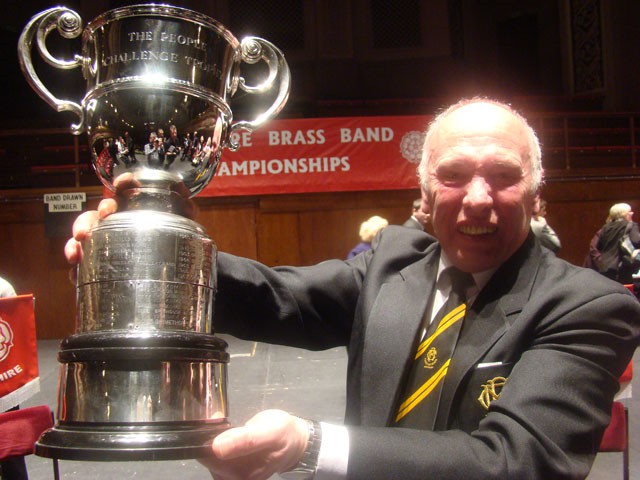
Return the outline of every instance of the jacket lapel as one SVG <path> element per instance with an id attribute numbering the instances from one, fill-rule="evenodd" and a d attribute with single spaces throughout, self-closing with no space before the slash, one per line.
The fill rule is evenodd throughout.
<path id="1" fill-rule="evenodd" d="M 386 426 L 393 413 L 397 397 L 407 367 L 415 350 L 417 336 L 420 329 L 428 302 L 431 298 L 438 262 L 438 255 L 429 255 L 422 260 L 402 270 L 393 280 L 382 285 L 370 314 L 364 337 L 363 360 L 363 371 L 360 379 L 362 396 L 362 422 L 374 426 Z"/>
<path id="2" fill-rule="evenodd" d="M 361 386 L 361 422 L 371 426 L 385 426 L 391 424 L 406 372 L 415 351 L 418 332 L 422 325 L 425 312 L 432 298 L 439 257 L 439 248 L 434 248 L 420 261 L 400 271 L 398 275 L 382 286 L 368 317 L 363 344 Z M 507 330 L 517 317 L 529 298 L 536 275 L 540 254 L 539 246 L 534 248 L 534 239 L 530 237 L 516 254 L 498 269 L 469 310 L 443 388 L 435 428 L 440 430 L 447 427 L 456 393 L 465 377 Z"/>
<path id="3" fill-rule="evenodd" d="M 451 410 L 455 400 L 455 395 L 464 379 L 508 329 L 529 299 L 537 271 L 540 251 L 533 247 L 533 239 L 528 239 L 520 250 L 499 268 L 477 298 L 467 313 L 451 364 L 446 377 L 439 405 L 436 423 L 436 430 L 446 429 L 450 420 Z"/>

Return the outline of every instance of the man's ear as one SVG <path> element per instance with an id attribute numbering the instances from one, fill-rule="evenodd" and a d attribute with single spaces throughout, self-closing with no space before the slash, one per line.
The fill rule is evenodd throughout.
<path id="1" fill-rule="evenodd" d="M 539 190 L 535 193 L 531 207 L 531 212 L 535 215 L 539 214 L 540 206 L 540 192 Z"/>
<path id="2" fill-rule="evenodd" d="M 530 206 L 530 210 L 533 214 L 537 214 L 539 211 L 539 206 L 541 195 L 540 189 L 539 191 L 538 189 L 532 197 L 531 205 Z"/>
<path id="3" fill-rule="evenodd" d="M 424 187 L 421 187 L 421 208 L 423 212 L 427 214 L 431 212 L 431 207 L 429 198 L 428 194 L 425 190 Z"/>

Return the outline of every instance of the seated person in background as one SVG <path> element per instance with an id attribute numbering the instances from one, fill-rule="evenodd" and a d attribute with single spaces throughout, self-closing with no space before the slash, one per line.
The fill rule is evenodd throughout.
<path id="1" fill-rule="evenodd" d="M 176 125 L 170 125 L 169 132 L 169 137 L 165 140 L 164 144 L 165 160 L 164 158 L 163 168 L 168 169 L 178 156 L 182 154 L 183 145 L 183 141 L 179 138 Z"/>
<path id="2" fill-rule="evenodd" d="M 531 229 L 534 234 L 540 241 L 541 245 L 556 253 L 561 249 L 561 243 L 559 238 L 555 231 L 549 226 L 546 220 L 546 201 L 537 196 L 537 198 L 535 202 L 531 220 Z"/>
<path id="3" fill-rule="evenodd" d="M 428 212 L 423 210 L 422 205 L 422 199 L 417 199 L 413 201 L 412 208 L 412 214 L 410 218 L 405 221 L 403 225 L 404 227 L 416 229 L 424 231 L 429 221 L 430 216 Z"/>
<path id="4" fill-rule="evenodd" d="M 268 267 L 254 261 L 219 252 L 214 323 L 217 331 L 248 339 L 313 349 L 349 346 L 345 425 L 312 422 L 278 410 L 262 411 L 243 425 L 228 430 L 214 438 L 211 457 L 204 461 L 216 479 L 265 479 L 280 471 L 284 478 L 387 480 L 392 479 L 575 479 L 587 477 L 609 418 L 619 379 L 640 339 L 640 303 L 624 288 L 589 270 L 570 265 L 542 247 L 530 231 L 530 217 L 542 180 L 541 154 L 537 137 L 524 118 L 507 105 L 483 98 L 461 101 L 436 117 L 427 131 L 419 174 L 423 198 L 429 205 L 436 238 L 393 225 L 380 232 L 372 249 L 347 261 L 331 260 L 309 267 Z M 82 257 L 80 241 L 96 221 L 118 209 L 115 199 L 102 200 L 98 211 L 82 213 L 64 250 L 71 263 Z M 440 308 L 448 310 L 455 299 L 457 307 L 439 322 Z"/>
<path id="5" fill-rule="evenodd" d="M 351 249 L 347 256 L 348 260 L 363 252 L 371 249 L 371 245 L 374 238 L 378 233 L 379 231 L 388 226 L 388 221 L 380 216 L 372 216 L 361 224 L 359 234 L 361 242 Z"/>

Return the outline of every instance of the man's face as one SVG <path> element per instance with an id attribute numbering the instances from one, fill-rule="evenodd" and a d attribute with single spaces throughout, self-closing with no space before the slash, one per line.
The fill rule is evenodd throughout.
<path id="1" fill-rule="evenodd" d="M 530 163 L 527 157 L 527 138 L 524 127 L 519 120 L 506 110 L 492 104 L 474 103 L 460 108 L 452 112 L 443 120 L 430 145 L 433 151 L 428 170 L 429 194 L 423 193 L 423 199 L 429 204 L 433 229 L 447 255 L 457 267 L 464 271 L 473 273 L 499 267 L 519 248 L 527 237 L 535 195 L 531 192 L 532 176 Z"/>

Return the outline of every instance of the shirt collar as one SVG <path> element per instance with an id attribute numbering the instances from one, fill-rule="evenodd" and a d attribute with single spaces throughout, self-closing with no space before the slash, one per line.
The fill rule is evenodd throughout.
<path id="1" fill-rule="evenodd" d="M 469 298 L 474 297 L 486 286 L 493 274 L 497 271 L 498 267 L 484 271 L 471 274 L 475 282 L 475 286 L 470 293 Z M 436 281 L 439 288 L 444 288 L 449 289 L 451 285 L 440 285 L 441 279 L 444 277 L 440 274 L 446 269 L 454 266 L 443 250 L 441 249 Z"/>

